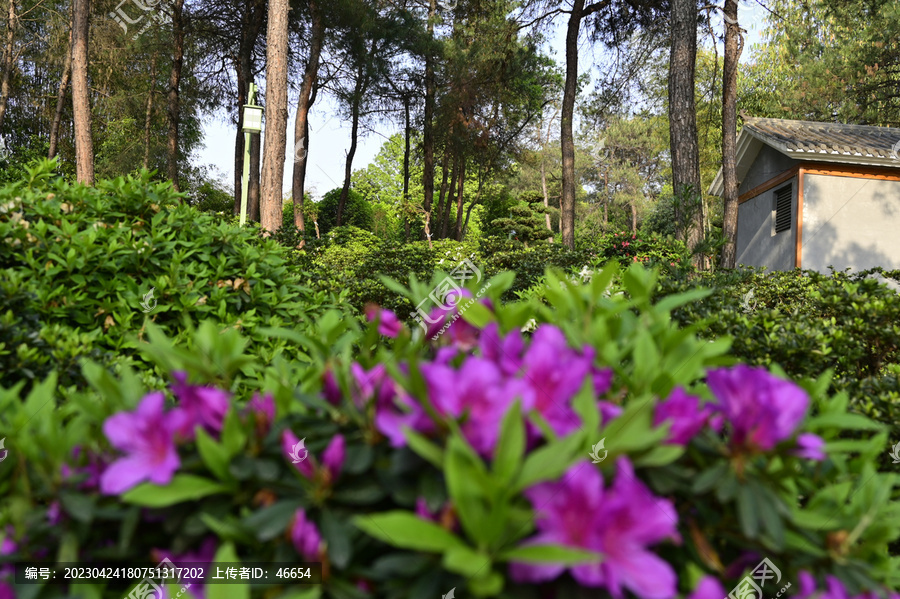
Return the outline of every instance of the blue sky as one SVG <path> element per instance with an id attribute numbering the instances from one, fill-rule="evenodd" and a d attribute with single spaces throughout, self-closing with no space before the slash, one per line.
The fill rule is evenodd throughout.
<path id="1" fill-rule="evenodd" d="M 314 199 L 319 199 L 326 192 L 342 185 L 346 152 L 350 144 L 350 122 L 341 120 L 332 99 L 322 96 L 310 111 L 310 138 L 309 161 L 307 169 L 307 186 Z M 214 119 L 204 125 L 204 147 L 196 156 L 200 163 L 211 165 L 231 189 L 233 180 L 235 132 L 233 126 L 220 119 Z M 352 170 L 364 168 L 374 159 L 384 141 L 392 134 L 400 131 L 400 125 L 377 125 L 373 131 L 360 138 Z M 765 24 L 766 11 L 754 0 L 742 0 L 740 4 L 739 19 L 742 27 L 748 30 L 747 41 L 741 58 L 746 61 L 751 51 L 751 45 L 760 41 L 760 34 Z M 295 104 L 289 107 L 287 149 L 283 188 L 285 193 L 290 194 L 293 152 L 289 150 L 297 143 L 293 138 Z M 563 47 L 565 31 L 562 21 L 558 19 L 555 32 L 551 37 L 549 53 L 560 64 L 564 59 Z M 589 51 L 583 51 L 579 63 L 580 72 L 592 75 L 593 66 Z M 722 31 L 721 19 L 715 17 L 715 31 Z"/>

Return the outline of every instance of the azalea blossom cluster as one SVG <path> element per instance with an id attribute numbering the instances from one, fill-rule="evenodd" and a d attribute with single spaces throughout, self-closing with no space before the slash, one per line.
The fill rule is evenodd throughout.
<path id="1" fill-rule="evenodd" d="M 465 322 L 466 328 L 452 336 L 451 346 L 439 349 L 434 360 L 419 366 L 426 385 L 428 407 L 441 418 L 459 419 L 463 436 L 480 455 L 490 458 L 496 448 L 503 419 L 513 402 L 520 401 L 523 411 L 537 413 L 557 436 L 568 435 L 583 425 L 572 403 L 586 381 L 591 381 L 595 397 L 601 397 L 612 387 L 612 371 L 596 366 L 593 348 L 571 349 L 561 329 L 544 323 L 536 328 L 528 344 L 517 329 L 503 336 L 495 322 L 480 330 Z M 535 511 L 537 535 L 524 542 L 524 546 L 551 543 L 590 550 L 604 555 L 603 562 L 570 567 L 573 578 L 585 587 L 605 587 L 615 599 L 621 599 L 625 588 L 643 599 L 670 599 L 677 594 L 677 577 L 672 567 L 648 548 L 665 540 L 680 543 L 677 512 L 669 500 L 656 496 L 637 478 L 627 456 L 618 457 L 615 477 L 607 486 L 599 469 L 586 460 L 573 465 L 559 481 L 542 483 L 524 491 Z M 714 400 L 707 402 L 679 387 L 654 406 L 653 426 L 669 426 L 665 443 L 685 446 L 706 428 L 720 434 L 726 425 L 730 428 L 729 447 L 733 455 L 767 452 L 792 439 L 805 416 L 810 399 L 796 384 L 777 378 L 765 369 L 741 365 L 708 371 L 708 384 Z M 436 425 L 426 409 L 389 376 L 381 363 L 368 370 L 354 363 L 352 399 L 360 407 L 374 403 L 374 425 L 396 448 L 406 445 L 405 428 L 424 434 L 436 433 Z M 556 578 L 567 569 L 562 565 L 513 563 L 509 569 L 512 579 L 522 582 L 544 582 Z M 813 434 L 800 434 L 794 441 L 793 454 L 806 459 L 824 460 L 824 441 Z M 621 414 L 621 408 L 611 402 L 597 400 L 604 426 Z M 529 446 L 539 445 L 542 436 L 540 428 L 528 422 Z M 395 319 L 389 312 L 369 316 L 381 324 Z M 423 517 L 434 519 L 420 501 L 416 511 Z M 332 384 L 329 399 L 339 401 L 337 386 Z"/>

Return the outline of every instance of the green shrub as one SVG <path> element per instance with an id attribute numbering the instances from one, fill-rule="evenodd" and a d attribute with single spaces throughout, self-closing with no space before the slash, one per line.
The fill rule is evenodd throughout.
<path id="1" fill-rule="evenodd" d="M 334 303 L 331 293 L 314 294 L 286 267 L 286 252 L 273 241 L 261 239 L 257 227 L 241 228 L 219 217 L 184 204 L 169 184 L 151 183 L 146 176 L 99 180 L 94 187 L 72 184 L 53 175 L 51 161 L 30 168 L 27 179 L 0 188 L 0 341 L 0 383 L 7 384 L 39 378 L 50 370 L 60 369 L 61 382 L 84 384 L 75 367 L 78 357 L 92 357 L 103 362 L 143 360 L 136 350 L 151 321 L 180 340 L 201 319 L 214 319 L 221 327 L 243 329 L 259 354 L 275 351 L 278 345 L 260 331 L 261 327 L 288 324 L 302 328 L 312 321 L 318 311 Z"/>
<path id="2" fill-rule="evenodd" d="M 342 226 L 352 226 L 371 231 L 373 227 L 373 208 L 358 192 L 350 188 L 342 216 Z M 325 194 L 320 202 L 315 206 L 318 216 L 318 223 L 321 236 L 325 236 L 331 229 L 337 226 L 337 216 L 338 206 L 342 189 L 336 188 Z"/>

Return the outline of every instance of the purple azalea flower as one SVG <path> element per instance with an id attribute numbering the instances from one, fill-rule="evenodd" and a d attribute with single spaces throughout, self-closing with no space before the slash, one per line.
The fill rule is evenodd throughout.
<path id="1" fill-rule="evenodd" d="M 708 372 L 708 385 L 719 403 L 716 407 L 732 425 L 732 442 L 734 446 L 751 448 L 763 451 L 771 450 L 778 443 L 790 437 L 805 415 L 809 400 L 805 391 L 794 383 L 777 378 L 763 368 L 754 368 L 743 364 L 729 369 L 716 369 Z"/>
<path id="2" fill-rule="evenodd" d="M 538 411 L 557 435 L 564 436 L 580 426 L 580 418 L 571 406 L 571 401 L 581 388 L 586 377 L 592 374 L 593 350 L 587 346 L 582 354 L 570 348 L 561 330 L 554 326 L 543 324 L 538 327 L 533 335 L 531 344 L 524 357 L 524 381 L 534 389 L 534 408 Z M 538 430 L 531 425 L 533 434 Z"/>
<path id="3" fill-rule="evenodd" d="M 688 597 L 688 599 L 722 599 L 727 597 L 727 593 L 719 581 L 711 576 L 706 575 L 702 578 L 693 592 Z"/>
<path id="4" fill-rule="evenodd" d="M 380 308 L 374 304 L 366 307 L 366 316 L 369 321 L 378 320 L 378 330 L 379 334 L 392 338 L 396 338 L 399 334 L 403 327 L 401 323 L 394 312 L 390 310 Z"/>
<path id="5" fill-rule="evenodd" d="M 285 429 L 282 434 L 282 447 L 283 453 L 287 459 L 291 460 L 293 466 L 306 478 L 311 480 L 314 478 L 315 470 L 313 463 L 314 458 L 308 454 L 308 450 L 298 446 L 301 440 L 289 429 Z M 292 454 L 297 455 L 301 461 L 293 464 Z"/>
<path id="6" fill-rule="evenodd" d="M 170 560 L 174 566 L 187 568 L 203 566 L 207 566 L 212 563 L 217 549 L 216 537 L 206 537 L 197 550 L 176 555 L 167 550 L 153 549 L 152 554 L 154 561 L 160 562 L 166 559 Z M 202 578 L 185 578 L 179 582 L 191 584 L 190 591 L 197 599 L 205 599 L 205 591 Z"/>
<path id="7" fill-rule="evenodd" d="M 697 397 L 687 394 L 682 388 L 675 388 L 666 400 L 656 405 L 653 423 L 655 427 L 659 427 L 668 421 L 672 424 L 665 443 L 686 446 L 694 436 L 704 427 L 712 412 L 708 406 L 701 407 L 701 400 Z"/>
<path id="8" fill-rule="evenodd" d="M 3 582 L 0 582 L 0 599 L 16 599 L 16 596 L 11 586 Z"/>
<path id="9" fill-rule="evenodd" d="M 179 402 L 179 407 L 174 410 L 184 415 L 184 422 L 179 432 L 184 438 L 193 439 L 195 427 L 199 425 L 204 427 L 208 432 L 218 434 L 221 430 L 224 419 L 229 407 L 229 394 L 222 390 L 210 387 L 204 387 L 187 384 L 187 372 L 173 372 L 175 382 L 172 386 L 173 393 Z"/>
<path id="10" fill-rule="evenodd" d="M 5 535 L 2 542 L 0 542 L 0 555 L 9 555 L 13 553 L 17 550 L 18 546 L 13 540 L 14 530 L 13 526 L 6 526 Z"/>
<path id="11" fill-rule="evenodd" d="M 423 497 L 418 497 L 416 501 L 416 507 L 415 511 L 416 515 L 423 519 L 430 521 L 437 521 L 438 517 L 436 513 L 432 513 L 428 507 L 426 499 Z"/>
<path id="12" fill-rule="evenodd" d="M 599 368 L 592 365 L 591 370 L 592 381 L 596 395 L 603 395 L 610 389 L 613 377 L 613 371 L 609 368 Z"/>
<path id="13" fill-rule="evenodd" d="M 333 405 L 339 405 L 342 397 L 340 388 L 332 371 L 327 369 L 322 376 L 323 394 L 326 400 Z"/>
<path id="14" fill-rule="evenodd" d="M 793 454 L 806 459 L 818 461 L 823 461 L 827 457 L 824 451 L 825 441 L 817 435 L 810 433 L 801 433 L 797 439 L 797 447 Z"/>
<path id="15" fill-rule="evenodd" d="M 517 397 L 523 399 L 523 407 L 527 411 L 534 402 L 534 391 L 521 380 L 505 378 L 497 364 L 481 358 L 470 356 L 458 371 L 442 365 L 423 365 L 422 370 L 429 392 L 431 403 L 439 412 L 456 418 L 465 417 L 461 429 L 466 439 L 479 454 L 487 456 L 492 454 L 498 440 L 502 421 L 509 407 Z"/>
<path id="16" fill-rule="evenodd" d="M 605 587 L 615 599 L 623 598 L 623 586 L 642 599 L 670 599 L 676 595 L 677 576 L 668 563 L 651 552 L 647 547 L 665 539 L 680 540 L 677 531 L 677 514 L 671 501 L 653 496 L 643 484 L 635 479 L 631 463 L 623 456 L 617 460 L 616 480 L 611 487 L 604 489 L 602 475 L 592 464 L 584 460 L 573 465 L 560 481 L 539 484 L 524 492 L 535 510 L 538 534 L 523 545 L 557 544 L 591 550 L 605 555 L 601 562 L 570 567 L 573 578 L 585 587 Z M 512 563 L 509 568 L 512 578 L 519 582 L 542 582 L 554 579 L 566 569 L 565 565 Z"/>
<path id="17" fill-rule="evenodd" d="M 273 396 L 269 393 L 264 396 L 255 393 L 248 405 L 248 410 L 253 416 L 256 423 L 259 436 L 265 436 L 275 418 L 276 412 Z"/>
<path id="18" fill-rule="evenodd" d="M 502 339 L 499 332 L 499 324 L 492 322 L 485 326 L 480 335 L 479 344 L 480 353 L 483 358 L 494 363 L 505 376 L 512 376 L 519 372 L 522 366 L 522 356 L 524 345 L 520 331 L 514 329 Z"/>
<path id="19" fill-rule="evenodd" d="M 429 416 L 418 402 L 397 386 L 387 373 L 383 365 L 379 364 L 367 372 L 355 362 L 351 368 L 356 387 L 353 391 L 354 402 L 360 407 L 364 406 L 370 398 L 375 397 L 375 415 L 374 420 L 375 428 L 389 439 L 392 447 L 402 447 L 407 445 L 403 427 L 407 426 L 419 432 L 430 432 L 434 430 L 434 425 Z"/>
<path id="20" fill-rule="evenodd" d="M 324 467 L 328 472 L 330 476 L 330 480 L 336 480 L 340 473 L 345 459 L 345 440 L 343 436 L 338 434 L 331 440 L 322 455 L 322 462 Z"/>
<path id="21" fill-rule="evenodd" d="M 298 509 L 295 515 L 294 520 L 291 526 L 290 534 L 293 545 L 298 554 L 306 561 L 319 561 L 320 549 L 322 540 L 319 531 L 313 522 L 307 519 L 306 512 L 302 509 Z"/>
<path id="22" fill-rule="evenodd" d="M 165 414 L 164 409 L 165 398 L 163 392 L 153 392 L 144 397 L 134 412 L 120 412 L 108 418 L 103 425 L 103 431 L 113 447 L 128 454 L 114 462 L 104 471 L 100 481 L 101 492 L 111 495 L 120 494 L 142 482 L 148 480 L 159 485 L 168 484 L 181 464 L 174 443 L 174 434 L 183 426 L 183 419 L 174 413 Z"/>
<path id="23" fill-rule="evenodd" d="M 605 425 L 622 414 L 623 408 L 620 406 L 607 401 L 598 401 L 597 404 L 601 414 L 601 424 Z"/>
<path id="24" fill-rule="evenodd" d="M 62 520 L 60 505 L 59 501 L 53 501 L 48 507 L 47 511 L 47 515 L 48 521 L 51 526 L 55 526 L 59 524 Z"/>
<path id="25" fill-rule="evenodd" d="M 60 471 L 63 478 L 67 479 L 72 476 L 77 476 L 83 474 L 87 474 L 87 478 L 78 484 L 78 489 L 88 491 L 95 490 L 99 488 L 101 476 L 108 466 L 108 461 L 105 457 L 89 451 L 87 454 L 88 464 L 83 467 L 74 468 L 66 464 L 62 465 Z M 74 446 L 71 452 L 73 461 L 77 461 L 82 452 L 81 446 Z"/>

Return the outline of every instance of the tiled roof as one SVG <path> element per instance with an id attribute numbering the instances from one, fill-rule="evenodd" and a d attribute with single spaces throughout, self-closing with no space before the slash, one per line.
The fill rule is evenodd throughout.
<path id="1" fill-rule="evenodd" d="M 874 166 L 900 169 L 900 128 L 895 128 L 754 117 L 744 117 L 744 125 L 737 139 L 736 157 L 738 181 L 742 181 L 763 145 L 767 145 L 795 160 Z M 708 191 L 713 195 L 721 196 L 724 190 L 721 167 Z"/>
<path id="2" fill-rule="evenodd" d="M 883 158 L 896 158 L 900 149 L 900 129 L 881 127 L 766 118 L 750 117 L 745 120 L 744 127 L 778 149 L 786 153 L 830 155 Z"/>

